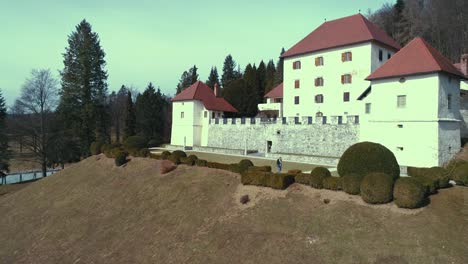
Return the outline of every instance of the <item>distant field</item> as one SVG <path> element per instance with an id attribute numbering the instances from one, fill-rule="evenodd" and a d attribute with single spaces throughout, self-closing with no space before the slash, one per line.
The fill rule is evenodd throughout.
<path id="1" fill-rule="evenodd" d="M 398 209 L 392 204 L 373 206 L 364 204 L 359 197 L 331 191 L 313 189 L 299 184 L 294 184 L 284 191 L 241 185 L 239 175 L 230 172 L 206 168 L 179 166 L 175 171 L 163 176 L 159 174 L 159 160 L 135 158 L 124 167 L 115 167 L 114 161 L 100 155 L 91 157 L 47 178 L 0 196 L 0 263 L 256 263 L 461 263 L 468 263 L 468 237 L 466 232 L 468 215 L 468 188 L 456 187 L 441 190 L 439 194 L 431 196 L 431 202 L 427 207 L 415 210 Z M 247 193 L 251 200 L 247 205 L 239 204 L 239 197 Z M 323 199 L 331 199 L 329 204 L 324 204 Z"/>

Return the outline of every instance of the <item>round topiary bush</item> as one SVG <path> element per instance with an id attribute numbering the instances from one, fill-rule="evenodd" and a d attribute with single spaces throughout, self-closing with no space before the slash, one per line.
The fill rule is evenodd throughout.
<path id="1" fill-rule="evenodd" d="M 90 146 L 90 149 L 91 155 L 97 155 L 101 153 L 101 148 L 104 144 L 102 142 L 96 141 L 98 142 L 92 142 Z"/>
<path id="2" fill-rule="evenodd" d="M 171 154 L 169 151 L 163 151 L 161 154 L 161 159 L 165 160 L 168 159 Z"/>
<path id="3" fill-rule="evenodd" d="M 331 173 L 330 172 L 327 168 L 323 167 L 315 167 L 311 172 L 311 177 L 310 175 L 309 182 L 310 186 L 314 188 L 321 189 L 323 188 L 323 180 L 328 177 L 331 177 Z"/>
<path id="4" fill-rule="evenodd" d="M 329 170 L 327 168 L 323 167 L 316 167 L 311 171 L 311 175 L 315 175 L 324 177 L 328 177 L 332 175 L 331 174 Z"/>
<path id="5" fill-rule="evenodd" d="M 354 173 L 349 173 L 351 174 L 347 174 L 342 177 L 343 182 L 342 183 L 342 187 L 345 192 L 349 194 L 356 195 L 360 193 L 360 187 L 363 177 L 362 175 Z"/>
<path id="6" fill-rule="evenodd" d="M 396 181 L 393 192 L 394 201 L 397 206 L 403 208 L 416 208 L 420 207 L 423 203 L 425 198 L 425 188 L 420 182 L 413 178 L 409 177 L 404 177 L 406 178 L 401 178 Z"/>
<path id="7" fill-rule="evenodd" d="M 390 175 L 383 173 L 376 172 L 378 173 L 372 173 L 365 175 L 361 183 L 360 189 L 360 193 L 362 198 L 366 203 L 375 204 L 381 204 L 391 202 L 393 198 L 393 190 L 394 180 Z"/>
<path id="8" fill-rule="evenodd" d="M 379 172 L 387 174 L 391 176 L 395 179 L 399 177 L 400 169 L 397 161 L 393 153 L 383 145 L 370 142 L 361 142 L 351 146 L 344 152 L 339 161 L 337 170 L 340 176 L 345 176 L 343 175 L 354 173 L 362 175 L 366 175 L 373 172 Z"/>
<path id="9" fill-rule="evenodd" d="M 449 179 L 449 175 L 448 171 L 444 168 L 440 167 L 431 167 L 427 172 L 429 176 L 438 181 L 438 188 L 445 188 L 450 187 Z"/>
<path id="10" fill-rule="evenodd" d="M 451 175 L 451 179 L 456 182 L 457 185 L 461 185 L 468 186 L 468 163 L 464 163 L 454 169 Z"/>
<path id="11" fill-rule="evenodd" d="M 128 153 L 124 151 L 120 151 L 115 154 L 115 162 L 116 166 L 121 166 L 126 163 L 127 163 L 127 159 Z"/>
<path id="12" fill-rule="evenodd" d="M 171 154 L 167 159 L 176 165 L 180 164 L 181 162 L 181 158 L 186 158 L 184 157 L 180 157 L 177 155 Z"/>
<path id="13" fill-rule="evenodd" d="M 171 155 L 176 156 L 180 158 L 185 157 L 187 157 L 187 155 L 184 151 L 180 150 L 177 150 L 173 151 Z"/>
<path id="14" fill-rule="evenodd" d="M 338 177 L 334 177 L 330 176 L 331 177 L 325 177 L 322 182 L 323 186 L 324 189 L 333 190 L 337 191 L 342 189 L 342 178 Z"/>
<path id="15" fill-rule="evenodd" d="M 248 168 L 254 166 L 253 162 L 251 160 L 247 159 L 242 159 L 244 160 L 241 160 L 238 164 L 237 168 L 239 173 L 242 173 L 248 170 Z"/>
<path id="16" fill-rule="evenodd" d="M 131 136 L 127 138 L 126 138 L 123 144 L 125 148 L 125 149 L 130 150 L 136 149 L 138 150 L 142 148 L 146 148 L 147 146 L 147 141 L 145 137 L 139 136 Z"/>

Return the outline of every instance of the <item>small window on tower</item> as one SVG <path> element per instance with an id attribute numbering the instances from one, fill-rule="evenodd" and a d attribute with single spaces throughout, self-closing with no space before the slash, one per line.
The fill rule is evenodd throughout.
<path id="1" fill-rule="evenodd" d="M 365 112 L 366 114 L 370 114 L 371 112 L 371 103 L 366 103 L 365 106 Z"/>
<path id="2" fill-rule="evenodd" d="M 208 114 L 208 112 L 206 111 L 204 111 L 204 118 L 207 118 Z"/>
<path id="3" fill-rule="evenodd" d="M 181 112 L 181 119 L 185 118 L 184 117 L 184 112 Z"/>
<path id="4" fill-rule="evenodd" d="M 447 105 L 449 110 L 452 109 L 452 96 L 453 95 L 449 94 L 447 96 Z"/>
<path id="5" fill-rule="evenodd" d="M 400 108 L 405 108 L 406 106 L 406 95 L 398 95 L 397 98 L 397 107 Z"/>
<path id="6" fill-rule="evenodd" d="M 350 98 L 350 93 L 348 92 L 344 92 L 343 97 L 343 101 L 345 102 L 349 102 Z"/>
<path id="7" fill-rule="evenodd" d="M 387 55 L 387 59 L 390 59 L 391 57 L 391 53 L 388 53 Z"/>
<path id="8" fill-rule="evenodd" d="M 294 99 L 294 104 L 297 104 L 295 105 L 299 104 L 299 96 L 295 96 Z"/>
<path id="9" fill-rule="evenodd" d="M 300 88 L 300 80 L 295 80 L 294 84 L 295 88 Z"/>
<path id="10" fill-rule="evenodd" d="M 379 61 L 382 61 L 383 59 L 383 52 L 380 48 L 379 50 Z"/>

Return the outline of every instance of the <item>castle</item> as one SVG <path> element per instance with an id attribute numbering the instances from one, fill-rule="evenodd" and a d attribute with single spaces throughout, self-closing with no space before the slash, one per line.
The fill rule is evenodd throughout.
<path id="1" fill-rule="evenodd" d="M 261 153 L 266 157 L 275 158 L 280 156 L 284 159 L 328 165 L 336 165 L 340 156 L 350 145 L 364 141 L 376 142 L 384 145 L 394 153 L 401 166 L 440 166 L 452 158 L 459 150 L 461 133 L 466 126 L 460 108 L 460 83 L 466 87 L 468 56 L 464 55 L 460 63 L 455 66 L 422 38 L 416 38 L 403 47 L 361 14 L 351 16 L 326 22 L 285 52 L 282 56 L 284 62 L 283 82 L 265 95 L 267 101 L 258 106 L 260 112 L 275 112 L 274 118 L 224 118 L 224 113 L 238 111 L 221 97 L 218 85 L 214 87 L 214 91 L 201 81 L 197 82 L 173 98 L 173 115 L 171 145 L 188 147 L 197 150 L 234 154 Z"/>

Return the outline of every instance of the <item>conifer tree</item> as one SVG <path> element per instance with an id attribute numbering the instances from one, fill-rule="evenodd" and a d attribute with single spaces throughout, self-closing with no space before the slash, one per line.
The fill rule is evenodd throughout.
<path id="1" fill-rule="evenodd" d="M 257 94 L 256 101 L 257 99 L 257 104 L 263 102 L 263 98 L 265 89 L 266 77 L 266 66 L 262 59 L 259 65 L 256 72 L 257 84 L 256 91 L 257 89 Z"/>
<path id="2" fill-rule="evenodd" d="M 62 80 L 61 79 L 62 86 L 60 102 L 58 109 L 59 116 L 66 128 L 72 131 L 73 136 L 79 140 L 80 151 L 83 156 L 89 156 L 89 145 L 98 138 L 100 140 L 106 141 L 110 138 L 109 133 L 109 110 L 106 104 L 107 90 L 107 73 L 105 69 L 106 62 L 104 58 L 105 54 L 101 47 L 98 34 L 92 31 L 91 25 L 84 19 L 76 27 L 76 31 L 72 32 L 68 39 L 68 46 L 64 55 L 64 68 L 61 72 Z"/>
<path id="3" fill-rule="evenodd" d="M 132 95 L 130 91 L 127 91 L 127 96 L 126 109 L 125 120 L 124 135 L 124 139 L 134 135 L 136 134 L 136 121 L 135 108 L 133 104 Z"/>
<path id="4" fill-rule="evenodd" d="M 269 93 L 267 92 L 271 91 L 274 86 L 275 76 L 276 72 L 276 68 L 274 63 L 273 60 L 270 60 L 267 65 L 266 69 L 265 78 L 265 89 L 264 94 Z"/>
<path id="5" fill-rule="evenodd" d="M 9 171 L 9 163 L 10 153 L 8 145 L 8 138 L 6 132 L 6 125 L 5 120 L 7 115 L 5 102 L 2 91 L 0 89 L 0 175 L 1 177 L 4 173 Z M 2 179 L 3 181 L 3 176 Z"/>
<path id="6" fill-rule="evenodd" d="M 164 97 L 161 93 L 159 89 L 156 91 L 152 83 L 151 82 L 143 93 L 138 96 L 135 105 L 136 118 L 137 126 L 137 134 L 144 136 L 148 140 L 157 140 L 161 142 L 164 128 L 165 116 L 167 112 L 167 102 Z"/>
<path id="7" fill-rule="evenodd" d="M 198 81 L 198 76 L 199 76 L 197 72 L 198 69 L 195 64 L 194 66 L 187 71 L 184 71 L 180 78 L 179 83 L 177 86 L 176 94 L 178 94 L 182 91 L 184 90 L 197 81 Z"/>
<path id="8" fill-rule="evenodd" d="M 240 74 L 238 70 L 236 70 L 236 63 L 233 59 L 231 55 L 229 54 L 225 59 L 222 71 L 223 71 L 221 79 L 221 84 L 223 88 L 227 86 L 230 82 L 239 78 L 240 78 Z"/>
<path id="9" fill-rule="evenodd" d="M 276 72 L 274 84 L 273 86 L 279 85 L 279 84 L 283 82 L 283 66 L 284 62 L 283 58 L 280 57 L 277 63 L 277 67 Z M 285 49 L 283 47 L 280 53 L 280 56 L 284 54 L 285 53 Z"/>
<path id="10" fill-rule="evenodd" d="M 214 89 L 214 85 L 217 83 L 219 84 L 219 76 L 216 67 L 212 67 L 210 73 L 206 82 L 207 85 L 212 89 Z"/>

